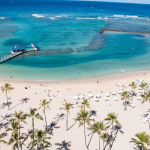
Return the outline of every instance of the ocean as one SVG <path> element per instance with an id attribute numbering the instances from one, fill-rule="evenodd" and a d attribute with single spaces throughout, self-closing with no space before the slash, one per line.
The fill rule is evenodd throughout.
<path id="1" fill-rule="evenodd" d="M 142 34 L 107 32 L 100 34 L 100 29 L 122 30 L 148 32 L 150 32 L 150 5 L 138 4 L 113 3 L 107 2 L 73 1 L 59 1 L 37 0 L 6 0 L 4 1 L 0 0 L 0 59 L 10 54 L 11 49 L 18 43 L 21 47 L 30 47 L 33 41 L 38 46 L 39 50 L 37 51 L 25 53 L 0 65 L 0 78 L 9 79 L 12 75 L 12 79 L 25 80 L 62 80 L 73 79 L 90 78 L 94 76 L 101 76 L 118 73 L 148 70 L 150 69 L 150 36 L 146 37 Z"/>

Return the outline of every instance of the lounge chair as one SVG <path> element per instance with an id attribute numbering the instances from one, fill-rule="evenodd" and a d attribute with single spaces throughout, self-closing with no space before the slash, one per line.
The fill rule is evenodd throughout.
<path id="1" fill-rule="evenodd" d="M 145 124 L 146 122 L 145 118 L 141 120 L 143 121 L 142 122 Z"/>

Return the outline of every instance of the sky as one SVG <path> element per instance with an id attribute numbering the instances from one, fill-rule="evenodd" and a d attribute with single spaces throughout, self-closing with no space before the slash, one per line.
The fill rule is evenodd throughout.
<path id="1" fill-rule="evenodd" d="M 150 4 L 150 0 L 87 0 L 90 1 L 101 1 L 112 2 L 116 2 L 129 3 L 137 3 L 146 4 Z"/>

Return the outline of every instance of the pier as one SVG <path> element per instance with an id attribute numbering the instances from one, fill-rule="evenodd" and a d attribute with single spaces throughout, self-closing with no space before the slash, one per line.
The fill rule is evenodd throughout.
<path id="1" fill-rule="evenodd" d="M 101 34 L 105 31 L 118 32 L 130 33 L 143 34 L 150 34 L 150 32 L 143 32 L 135 31 L 131 31 L 119 30 L 115 30 L 105 29 L 101 29 L 100 32 Z"/>
<path id="2" fill-rule="evenodd" d="M 31 43 L 31 45 L 32 47 L 21 48 L 18 44 L 14 46 L 16 47 L 11 50 L 11 54 L 5 56 L 0 59 L 0 64 L 1 64 L 9 60 L 14 58 L 27 52 L 33 51 L 37 51 L 38 48 L 37 47 L 34 43 Z"/>

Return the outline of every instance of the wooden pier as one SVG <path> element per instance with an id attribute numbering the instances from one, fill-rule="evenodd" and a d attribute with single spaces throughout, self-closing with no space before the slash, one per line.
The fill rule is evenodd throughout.
<path id="1" fill-rule="evenodd" d="M 100 32 L 101 34 L 105 31 L 118 32 L 130 33 L 143 34 L 150 34 L 150 32 L 142 32 L 136 31 L 132 31 L 118 30 L 113 30 L 105 29 L 101 29 Z"/>
<path id="2" fill-rule="evenodd" d="M 21 53 L 13 54 L 8 55 L 8 57 L 4 57 L 4 58 L 0 60 L 0 64 L 5 62 L 18 56 L 25 53 L 26 52 L 19 52 Z"/>

